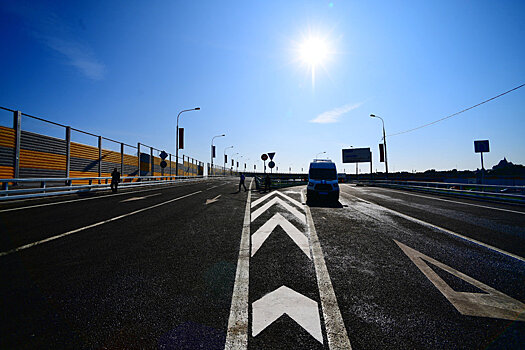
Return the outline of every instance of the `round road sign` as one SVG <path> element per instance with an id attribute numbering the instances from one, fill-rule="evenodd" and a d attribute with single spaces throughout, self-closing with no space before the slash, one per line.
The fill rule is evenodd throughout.
<path id="1" fill-rule="evenodd" d="M 261 157 L 262 160 L 265 161 L 268 159 L 268 155 L 266 154 L 262 154 Z"/>
<path id="2" fill-rule="evenodd" d="M 270 169 L 271 168 L 274 168 L 275 166 L 275 162 L 271 161 L 270 161 L 268 165 Z"/>
<path id="3" fill-rule="evenodd" d="M 168 163 L 164 160 L 160 162 L 160 164 L 161 168 L 166 168 L 167 164 Z"/>

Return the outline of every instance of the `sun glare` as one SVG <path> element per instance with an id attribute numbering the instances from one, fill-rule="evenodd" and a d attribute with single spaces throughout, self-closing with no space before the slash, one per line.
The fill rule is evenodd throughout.
<path id="1" fill-rule="evenodd" d="M 333 54 L 330 41 L 326 38 L 322 36 L 311 33 L 303 37 L 302 41 L 297 43 L 296 50 L 297 53 L 296 60 L 308 69 L 311 74 L 312 84 L 313 88 L 315 85 L 316 71 L 318 67 L 324 68 L 326 63 L 328 62 Z"/>
<path id="2" fill-rule="evenodd" d="M 300 59 L 305 63 L 312 67 L 316 66 L 323 63 L 326 59 L 328 55 L 328 46 L 326 42 L 322 39 L 318 37 L 309 37 L 304 40 L 301 44 L 299 49 Z"/>

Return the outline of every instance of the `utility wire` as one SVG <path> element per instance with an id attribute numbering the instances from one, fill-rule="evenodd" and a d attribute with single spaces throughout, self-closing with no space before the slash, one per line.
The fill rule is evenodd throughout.
<path id="1" fill-rule="evenodd" d="M 520 85 L 514 88 L 482 102 L 470 107 L 450 115 L 434 121 L 415 128 L 414 128 L 388 135 L 389 137 L 404 134 L 432 125 L 444 120 L 455 116 L 462 113 L 479 106 L 500 97 L 525 86 L 525 84 Z"/>

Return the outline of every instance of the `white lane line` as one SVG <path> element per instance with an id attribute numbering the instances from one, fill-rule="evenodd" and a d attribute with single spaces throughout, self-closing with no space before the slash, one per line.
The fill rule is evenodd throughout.
<path id="1" fill-rule="evenodd" d="M 326 332 L 327 334 L 329 349 L 351 349 L 351 345 L 347 333 L 337 301 L 326 265 L 321 246 L 319 241 L 310 209 L 307 205 L 304 205 L 307 219 L 310 239 L 310 243 L 314 262 L 321 302 Z M 304 189 L 301 193 L 302 201 L 306 203 Z"/>
<path id="2" fill-rule="evenodd" d="M 251 190 L 253 182 L 253 177 L 249 186 L 240 245 L 238 261 L 235 280 L 229 319 L 228 324 L 227 335 L 225 345 L 225 349 L 234 349 L 236 350 L 247 349 L 248 345 L 248 315 L 249 305 L 248 301 L 249 283 L 250 236 L 250 226 L 251 222 L 250 217 Z"/>
<path id="3" fill-rule="evenodd" d="M 13 208 L 5 209 L 0 210 L 0 212 L 7 212 L 35 208 L 56 205 L 64 204 L 68 203 L 84 201 L 96 199 L 100 199 L 117 196 L 129 195 L 133 195 L 137 193 L 153 191 L 158 191 L 159 187 L 155 186 L 155 188 L 152 188 L 140 190 L 136 190 L 136 191 L 132 189 L 129 191 L 113 194 L 102 195 L 93 197 L 68 200 L 48 203 L 39 204 Z M 168 185 L 159 185 L 162 189 L 166 187 L 173 188 L 180 187 L 187 184 L 196 184 L 205 181 L 210 181 L 208 180 L 201 180 L 199 181 L 193 181 Z M 3 202 L 6 203 L 14 203 L 15 201 L 11 202 Z M 35 200 L 42 199 L 40 198 L 34 199 Z M 73 192 L 71 195 L 75 195 Z"/>
<path id="4" fill-rule="evenodd" d="M 388 188 L 383 188 L 381 189 L 393 191 L 397 193 L 410 195 L 423 198 L 436 200 L 453 203 L 476 207 L 488 209 L 501 211 L 519 214 L 525 215 L 525 212 L 507 209 L 488 206 L 470 203 L 456 201 L 447 199 L 434 197 L 426 196 L 405 191 L 401 190 L 397 190 Z M 348 185 L 344 186 L 347 187 L 351 187 Z"/>
<path id="5" fill-rule="evenodd" d="M 202 192 L 203 191 L 198 191 L 189 194 L 166 201 L 149 207 L 144 208 L 125 214 L 106 220 L 67 232 L 54 236 L 38 241 L 21 246 L 4 252 L 0 252 L 0 257 L 45 243 L 51 241 L 73 234 L 117 220 L 154 208 L 188 197 Z"/>
<path id="6" fill-rule="evenodd" d="M 447 229 L 427 222 L 408 215 L 402 213 L 392 209 L 387 208 L 378 204 L 368 201 L 354 195 L 343 192 L 344 194 L 352 196 L 363 202 L 380 207 L 384 210 L 411 221 L 430 228 L 443 232 L 456 237 L 484 247 L 515 259 L 525 262 L 525 258 L 508 252 L 477 240 L 465 236 L 455 232 Z"/>
<path id="7" fill-rule="evenodd" d="M 139 200 L 146 199 L 150 197 L 156 196 L 162 194 L 160 193 L 157 193 L 153 194 L 140 197 L 133 197 L 125 199 L 119 202 L 121 203 L 133 201 Z"/>

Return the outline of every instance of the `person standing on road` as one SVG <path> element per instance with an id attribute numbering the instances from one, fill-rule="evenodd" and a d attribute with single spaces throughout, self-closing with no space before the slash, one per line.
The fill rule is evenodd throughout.
<path id="1" fill-rule="evenodd" d="M 241 189 L 241 185 L 243 186 L 245 191 L 247 191 L 245 184 L 245 176 L 242 172 L 240 175 L 240 179 L 238 191 L 239 193 Z"/>
<path id="2" fill-rule="evenodd" d="M 265 193 L 270 191 L 271 183 L 271 179 L 269 175 L 267 173 L 265 180 L 264 185 L 265 183 L 264 191 Z"/>
<path id="3" fill-rule="evenodd" d="M 117 190 L 118 184 L 120 181 L 120 174 L 117 169 L 118 168 L 114 168 L 113 172 L 111 174 L 112 179 L 111 180 L 111 188 L 113 193 L 117 193 Z"/>

